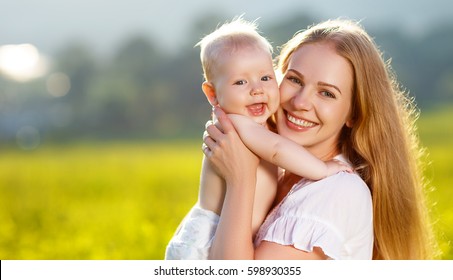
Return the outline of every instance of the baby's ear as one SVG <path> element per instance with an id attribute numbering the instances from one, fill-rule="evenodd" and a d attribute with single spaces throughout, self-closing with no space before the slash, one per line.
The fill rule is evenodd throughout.
<path id="1" fill-rule="evenodd" d="M 209 102 L 212 106 L 216 106 L 218 105 L 218 101 L 217 101 L 215 89 L 214 85 L 210 82 L 205 81 L 202 85 L 202 89 L 205 95 Z"/>

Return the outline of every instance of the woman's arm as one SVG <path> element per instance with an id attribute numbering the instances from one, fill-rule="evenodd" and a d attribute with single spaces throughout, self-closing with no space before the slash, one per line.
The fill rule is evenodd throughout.
<path id="1" fill-rule="evenodd" d="M 248 117 L 235 114 L 228 114 L 229 117 L 244 144 L 251 150 L 260 157 L 282 168 L 300 176 L 314 180 L 318 180 L 337 173 L 340 171 L 351 171 L 350 167 L 338 161 L 334 161 L 323 162 L 298 144 L 267 129 L 263 126 L 258 124 Z"/>

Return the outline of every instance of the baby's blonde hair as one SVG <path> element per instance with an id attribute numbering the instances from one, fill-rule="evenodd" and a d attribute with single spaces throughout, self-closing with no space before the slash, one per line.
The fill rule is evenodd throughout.
<path id="1" fill-rule="evenodd" d="M 206 81 L 209 81 L 213 79 L 213 70 L 219 58 L 227 52 L 230 54 L 240 48 L 251 47 L 259 48 L 268 51 L 272 55 L 273 50 L 272 46 L 268 40 L 259 34 L 256 21 L 251 22 L 245 20 L 241 17 L 237 17 L 230 22 L 224 24 L 211 33 L 207 35 L 199 42 L 194 46 L 200 46 L 201 50 L 200 57 L 203 70 L 203 74 Z"/>

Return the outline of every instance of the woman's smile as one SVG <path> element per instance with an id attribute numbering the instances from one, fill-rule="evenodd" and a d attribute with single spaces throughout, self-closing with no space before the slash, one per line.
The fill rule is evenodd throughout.
<path id="1" fill-rule="evenodd" d="M 285 111 L 286 118 L 287 120 L 287 124 L 289 128 L 296 129 L 298 130 L 312 128 L 320 124 L 303 119 L 296 117 Z"/>

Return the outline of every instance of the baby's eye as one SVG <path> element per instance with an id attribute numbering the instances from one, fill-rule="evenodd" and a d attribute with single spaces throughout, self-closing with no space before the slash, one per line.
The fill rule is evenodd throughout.
<path id="1" fill-rule="evenodd" d="M 246 84 L 246 81 L 244 80 L 241 80 L 237 81 L 233 84 L 236 85 L 242 85 Z"/>
<path id="2" fill-rule="evenodd" d="M 270 76 L 263 76 L 261 79 L 261 81 L 268 81 L 272 80 L 272 77 Z"/>

